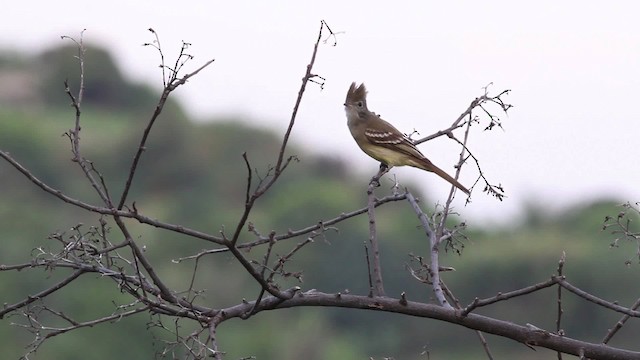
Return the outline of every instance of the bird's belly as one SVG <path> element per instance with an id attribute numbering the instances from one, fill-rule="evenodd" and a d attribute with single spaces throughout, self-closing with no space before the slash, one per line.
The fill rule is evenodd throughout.
<path id="1" fill-rule="evenodd" d="M 390 166 L 396 166 L 413 165 L 406 161 L 409 160 L 405 154 L 401 153 L 382 147 L 373 147 L 375 148 L 363 149 L 363 151 L 373 158 Z"/>

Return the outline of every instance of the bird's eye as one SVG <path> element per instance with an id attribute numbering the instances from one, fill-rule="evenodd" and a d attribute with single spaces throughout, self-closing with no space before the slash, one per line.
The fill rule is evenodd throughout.
<path id="1" fill-rule="evenodd" d="M 364 107 L 363 106 L 363 102 L 361 101 L 359 101 L 355 104 L 360 108 Z"/>

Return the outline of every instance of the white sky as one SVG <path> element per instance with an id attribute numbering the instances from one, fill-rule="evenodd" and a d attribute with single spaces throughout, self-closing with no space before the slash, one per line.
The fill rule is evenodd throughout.
<path id="1" fill-rule="evenodd" d="M 636 106 L 640 89 L 640 30 L 637 26 L 640 2 L 540 1 L 526 3 L 511 1 L 322 1 L 311 4 L 301 1 L 103 1 L 13 1 L 3 5 L 4 16 L 0 26 L 0 48 L 33 52 L 63 44 L 60 35 L 76 36 L 86 27 L 85 40 L 105 45 L 112 51 L 125 73 L 138 81 L 161 85 L 158 54 L 140 44 L 154 40 L 146 28 L 153 27 L 159 34 L 168 59 L 177 53 L 182 39 L 193 44 L 189 51 L 196 57 L 189 70 L 214 57 L 217 62 L 176 92 L 191 114 L 200 118 L 229 114 L 242 114 L 255 124 L 284 132 L 322 18 L 339 34 L 337 46 L 321 46 L 314 72 L 328 79 L 323 91 L 309 85 L 292 139 L 306 144 L 309 151 L 334 155 L 354 163 L 362 173 L 363 185 L 377 169 L 377 164 L 359 151 L 348 133 L 342 102 L 351 81 L 365 82 L 369 90 L 369 108 L 407 133 L 416 128 L 423 136 L 448 126 L 491 81 L 491 91 L 513 89 L 506 100 L 515 105 L 508 118 L 503 118 L 505 132 L 473 133 L 471 147 L 480 159 L 489 179 L 503 184 L 509 197 L 501 203 L 475 189 L 472 204 L 463 209 L 461 196 L 458 209 L 467 220 L 485 224 L 514 218 L 526 202 L 535 202 L 558 210 L 569 204 L 580 203 L 610 195 L 623 200 L 640 201 L 638 142 L 640 138 L 640 107 Z M 421 145 L 421 149 L 433 162 L 450 171 L 458 150 L 444 139 Z M 397 176 L 421 182 L 433 199 L 445 200 L 447 183 L 415 169 L 397 169 Z M 476 177 L 470 165 L 461 180 L 469 186 Z"/>

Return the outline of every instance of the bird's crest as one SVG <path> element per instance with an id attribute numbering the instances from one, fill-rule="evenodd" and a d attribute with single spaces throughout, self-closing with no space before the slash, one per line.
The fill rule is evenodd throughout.
<path id="1" fill-rule="evenodd" d="M 363 82 L 360 86 L 356 86 L 356 82 L 353 82 L 350 87 L 348 91 L 346 99 L 346 103 L 355 103 L 359 101 L 362 101 L 366 103 L 366 99 L 367 91 Z"/>

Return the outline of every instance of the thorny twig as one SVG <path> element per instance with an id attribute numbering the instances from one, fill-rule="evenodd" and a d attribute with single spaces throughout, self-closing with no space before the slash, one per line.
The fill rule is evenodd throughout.
<path id="1" fill-rule="evenodd" d="M 633 204 L 629 202 L 620 205 L 624 210 L 620 211 L 615 217 L 606 215 L 602 229 L 604 231 L 608 230 L 611 234 L 616 236 L 614 240 L 611 242 L 610 247 L 619 247 L 620 240 L 628 240 L 636 242 L 636 256 L 640 262 L 640 231 L 637 227 L 633 226 L 633 218 L 635 214 L 636 221 L 640 212 L 640 201 Z M 629 260 L 626 264 L 630 264 Z"/>

